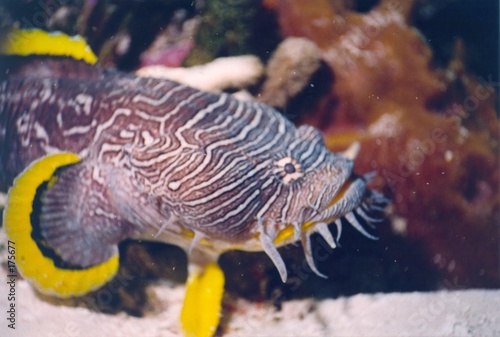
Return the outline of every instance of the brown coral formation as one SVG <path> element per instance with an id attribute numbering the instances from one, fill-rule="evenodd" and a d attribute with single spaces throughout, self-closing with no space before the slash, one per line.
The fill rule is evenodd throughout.
<path id="1" fill-rule="evenodd" d="M 309 82 L 314 73 L 319 69 L 321 61 L 321 52 L 317 46 L 308 39 L 291 37 L 284 40 L 273 53 L 268 63 L 266 73 L 266 80 L 264 83 L 259 100 L 269 105 L 282 109 L 286 107 L 288 101 L 295 97 Z"/>
<path id="2" fill-rule="evenodd" d="M 500 212 L 498 139 L 500 128 L 495 108 L 496 94 L 488 80 L 465 71 L 457 46 L 457 55 L 446 70 L 434 68 L 432 62 L 433 54 L 421 35 L 409 24 L 412 2 L 383 1 L 366 13 L 359 13 L 349 9 L 341 3 L 324 0 L 315 0 L 315 6 L 300 0 L 268 1 L 278 14 L 281 31 L 284 36 L 298 36 L 308 38 L 320 47 L 323 58 L 331 68 L 335 80 L 331 90 L 306 114 L 301 117 L 301 122 L 317 126 L 325 132 L 327 141 L 332 150 L 340 150 L 356 139 L 361 141 L 361 152 L 356 163 L 359 172 L 378 171 L 374 184 L 392 198 L 394 207 L 393 224 L 398 233 L 424 246 L 429 260 L 441 272 L 443 284 L 447 287 L 496 287 L 500 286 L 499 235 Z M 401 249 L 401 256 L 412 254 Z"/>

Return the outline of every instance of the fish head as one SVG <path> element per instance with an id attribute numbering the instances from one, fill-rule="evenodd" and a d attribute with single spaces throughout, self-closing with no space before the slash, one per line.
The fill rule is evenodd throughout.
<path id="1" fill-rule="evenodd" d="M 271 170 L 276 179 L 268 198 L 273 200 L 272 205 L 256 219 L 256 230 L 269 236 L 275 242 L 281 245 L 295 241 L 305 234 L 310 234 L 317 231 L 316 224 L 322 226 L 335 222 L 362 205 L 369 211 L 371 200 L 377 194 L 366 187 L 370 176 L 361 177 L 353 173 L 354 165 L 352 158 L 343 153 L 333 153 L 326 148 L 321 133 L 316 129 L 310 126 L 302 126 L 296 129 L 296 137 L 288 143 L 286 153 L 274 153 Z"/>
<path id="2" fill-rule="evenodd" d="M 297 129 L 295 138 L 287 146 L 286 154 L 277 153 L 273 155 L 273 163 L 270 169 L 276 178 L 276 183 L 273 187 L 276 198 L 273 205 L 262 218 L 278 221 L 280 228 L 292 224 L 297 227 L 312 221 L 325 221 L 335 215 L 335 201 L 351 178 L 354 165 L 352 160 L 340 154 L 336 154 L 326 149 L 320 132 L 315 128 L 308 126 L 302 126 Z M 358 203 L 360 200 L 352 200 L 352 203 Z"/>
<path id="3" fill-rule="evenodd" d="M 345 219 L 364 235 L 372 239 L 377 239 L 366 230 L 362 224 L 367 224 L 373 228 L 373 223 L 380 221 L 387 200 L 379 193 L 368 189 L 367 185 L 372 175 L 360 176 L 355 174 L 352 153 L 333 153 L 326 148 L 321 133 L 311 126 L 302 126 L 296 129 L 295 137 L 285 144 L 285 151 L 276 151 L 271 154 L 271 163 L 267 173 L 275 178 L 267 187 L 261 186 L 262 202 L 260 210 L 251 227 L 253 232 L 254 247 L 265 251 L 275 264 L 283 280 L 286 280 L 286 269 L 277 249 L 277 247 L 301 240 L 306 258 L 312 270 L 319 276 L 324 276 L 314 265 L 310 238 L 312 234 L 319 233 L 332 248 L 336 247 L 341 231 L 341 219 Z M 329 228 L 330 223 L 337 224 L 337 236 L 334 240 Z"/>

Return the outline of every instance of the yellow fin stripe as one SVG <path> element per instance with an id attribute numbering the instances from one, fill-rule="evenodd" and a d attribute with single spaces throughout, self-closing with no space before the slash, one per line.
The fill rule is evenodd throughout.
<path id="1" fill-rule="evenodd" d="M 190 337 L 210 337 L 214 335 L 220 320 L 221 312 L 221 306 L 224 289 L 224 274 L 216 262 L 207 265 L 203 271 L 190 272 L 187 283 L 187 288 L 181 315 L 181 322 L 185 336 Z"/>
<path id="2" fill-rule="evenodd" d="M 274 241 L 275 246 L 281 245 L 283 244 L 293 236 L 295 231 L 294 227 L 292 225 L 288 225 L 283 229 L 279 231 Z M 311 222 L 307 222 L 303 224 L 301 228 L 301 232 L 304 233 L 308 232 L 315 224 L 316 223 Z"/>
<path id="3" fill-rule="evenodd" d="M 288 225 L 283 229 L 278 232 L 278 234 L 275 239 L 274 242 L 275 245 L 279 245 L 283 243 L 287 240 L 294 235 L 294 228 L 292 225 Z"/>
<path id="4" fill-rule="evenodd" d="M 78 60 L 82 60 L 90 64 L 96 64 L 97 58 L 85 41 L 81 36 L 76 36 L 72 37 L 60 32 L 49 33 L 45 31 L 36 29 L 30 30 L 22 30 L 15 28 L 6 34 L 0 47 L 0 54 L 25 56 L 30 55 L 41 55 L 64 56 L 70 57 Z"/>
<path id="5" fill-rule="evenodd" d="M 55 266 L 53 261 L 43 255 L 36 243 L 31 237 L 32 229 L 30 218 L 34 198 L 38 187 L 45 181 L 50 181 L 55 170 L 59 167 L 81 161 L 77 155 L 70 153 L 61 153 L 43 157 L 33 163 L 22 173 L 16 178 L 13 185 L 9 191 L 7 205 L 4 211 L 3 221 L 9 240 L 14 242 L 16 249 L 15 253 L 16 265 L 21 274 L 33 284 L 41 292 L 61 297 L 66 297 L 82 295 L 101 286 L 114 276 L 118 268 L 119 261 L 118 254 L 101 264 L 85 269 L 77 270 L 61 269 Z"/>

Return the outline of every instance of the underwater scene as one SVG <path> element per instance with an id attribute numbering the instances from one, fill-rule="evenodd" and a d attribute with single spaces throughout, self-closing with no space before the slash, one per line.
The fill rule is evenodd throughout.
<path id="1" fill-rule="evenodd" d="M 0 301 L 0 336 L 126 336 L 245 337 L 278 336 L 500 336 L 500 203 L 499 2 L 491 0 L 0 0 Z"/>

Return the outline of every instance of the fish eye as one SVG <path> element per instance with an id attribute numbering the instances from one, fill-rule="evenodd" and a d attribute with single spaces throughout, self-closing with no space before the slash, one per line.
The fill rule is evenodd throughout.
<path id="1" fill-rule="evenodd" d="M 274 163 L 275 167 L 275 171 L 285 184 L 289 184 L 303 177 L 304 174 L 301 165 L 295 158 L 287 156 L 289 157 L 284 157 L 278 160 Z"/>
<path id="2" fill-rule="evenodd" d="M 295 167 L 294 165 L 290 163 L 286 163 L 284 166 L 284 171 L 289 174 L 297 172 L 296 171 Z"/>

